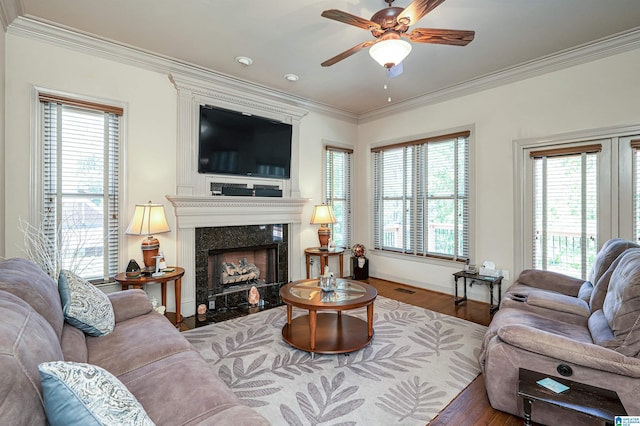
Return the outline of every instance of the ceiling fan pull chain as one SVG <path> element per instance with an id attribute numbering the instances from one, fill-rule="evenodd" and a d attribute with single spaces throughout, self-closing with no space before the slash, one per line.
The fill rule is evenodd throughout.
<path id="1" fill-rule="evenodd" d="M 388 96 L 387 101 L 389 104 L 392 100 L 391 95 L 391 86 L 390 84 L 391 82 L 389 74 L 387 73 L 385 85 L 384 83 L 383 88 L 386 91 L 388 91 Z"/>

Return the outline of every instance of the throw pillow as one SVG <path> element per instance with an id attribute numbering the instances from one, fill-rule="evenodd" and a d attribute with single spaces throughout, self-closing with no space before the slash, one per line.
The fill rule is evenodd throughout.
<path id="1" fill-rule="evenodd" d="M 40 373 L 45 411 L 48 421 L 51 426 L 63 425 L 67 426 L 76 425 L 138 425 L 145 426 L 154 424 L 148 416 L 141 405 L 133 395 L 115 376 L 98 366 L 82 363 L 59 361 L 40 363 L 38 367 Z"/>
<path id="2" fill-rule="evenodd" d="M 70 271 L 66 270 L 62 270 L 59 275 L 58 287 L 63 308 L 64 317 L 67 322 L 92 336 L 102 336 L 112 332 L 115 325 L 115 316 L 111 302 L 106 294 L 89 282 Z"/>

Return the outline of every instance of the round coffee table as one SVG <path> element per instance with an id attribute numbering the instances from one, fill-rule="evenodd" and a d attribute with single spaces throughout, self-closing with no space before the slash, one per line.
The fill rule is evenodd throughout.
<path id="1" fill-rule="evenodd" d="M 280 296 L 287 306 L 287 321 L 282 330 L 282 334 L 285 341 L 294 347 L 312 353 L 338 354 L 355 351 L 369 344 L 373 336 L 373 313 L 374 301 L 377 296 L 377 290 L 372 286 L 359 282 L 343 279 L 337 279 L 336 290 L 329 292 L 323 292 L 320 287 L 318 278 L 293 282 L 285 285 L 280 290 Z M 342 311 L 355 309 L 367 306 L 367 321 L 348 315 L 342 315 Z M 292 318 L 292 312 L 293 306 L 308 310 L 310 314 Z"/>

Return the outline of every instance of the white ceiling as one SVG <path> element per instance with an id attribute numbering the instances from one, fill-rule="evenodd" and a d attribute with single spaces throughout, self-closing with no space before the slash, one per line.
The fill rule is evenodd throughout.
<path id="1" fill-rule="evenodd" d="M 322 10 L 334 8 L 368 19 L 377 11 L 388 5 L 382 0 L 25 0 L 1 0 L 4 11 L 12 7 L 19 15 L 50 22 L 195 65 L 355 114 L 362 114 L 389 106 L 383 86 L 386 80 L 385 71 L 364 50 L 330 67 L 320 67 L 321 62 L 359 43 L 373 38 L 369 31 L 321 17 Z M 465 47 L 413 43 L 413 52 L 404 61 L 404 73 L 390 82 L 390 94 L 394 103 L 426 95 L 600 40 L 624 32 L 640 33 L 640 0 L 447 0 L 411 27 L 475 30 L 475 39 Z M 246 67 L 233 61 L 238 55 L 253 58 L 253 65 Z M 296 84 L 283 79 L 285 73 L 295 73 L 301 78 Z M 406 7 L 411 0 L 396 0 L 393 6 Z"/>

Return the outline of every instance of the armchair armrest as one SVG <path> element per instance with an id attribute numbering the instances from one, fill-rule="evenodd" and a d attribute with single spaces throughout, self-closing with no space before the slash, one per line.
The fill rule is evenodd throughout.
<path id="1" fill-rule="evenodd" d="M 115 316 L 115 322 L 117 323 L 139 316 L 144 315 L 152 311 L 152 305 L 144 291 L 140 289 L 131 289 L 107 294 L 112 304 Z"/>
<path id="2" fill-rule="evenodd" d="M 577 315 L 587 318 L 591 315 L 588 303 L 581 299 L 580 298 L 552 292 L 531 290 L 527 296 L 526 303 L 529 305 Z"/>
<path id="3" fill-rule="evenodd" d="M 522 284 L 541 289 L 553 291 L 572 296 L 578 296 L 580 290 L 584 280 L 575 278 L 551 271 L 528 269 L 522 271 L 518 277 L 517 282 Z"/>
<path id="4" fill-rule="evenodd" d="M 640 378 L 640 359 L 625 356 L 613 350 L 590 343 L 581 342 L 559 335 L 540 330 L 526 325 L 510 325 L 499 328 L 498 333 L 499 338 L 509 344 L 531 352 L 589 368 L 635 378 Z"/>

